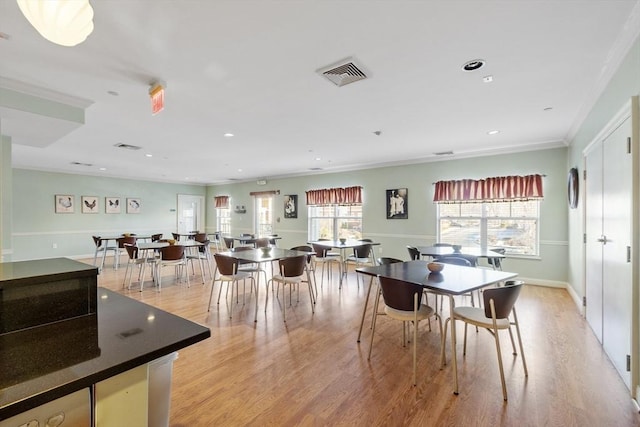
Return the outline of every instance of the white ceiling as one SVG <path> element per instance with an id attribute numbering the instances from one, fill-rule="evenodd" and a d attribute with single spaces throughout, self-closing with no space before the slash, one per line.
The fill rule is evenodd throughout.
<path id="1" fill-rule="evenodd" d="M 453 151 L 455 158 L 566 146 L 640 31 L 640 0 L 380 1 L 347 1 L 93 0 L 95 30 L 84 43 L 72 48 L 55 45 L 43 39 L 20 13 L 15 0 L 0 0 L 0 32 L 9 38 L 0 38 L 0 79 L 52 100 L 51 92 L 86 101 L 85 124 L 75 128 L 16 110 L 0 109 L 1 132 L 13 138 L 13 167 L 173 182 L 216 183 L 308 174 L 315 168 L 333 171 L 442 159 L 433 153 Z M 337 88 L 316 71 L 349 57 L 369 76 L 366 80 Z M 148 87 L 154 79 L 166 82 L 166 110 L 152 117 Z M 462 72 L 462 64 L 473 59 L 485 59 L 486 66 L 475 72 Z M 132 152 L 113 147 L 120 142 L 144 147 Z M 491 83 L 482 82 L 487 75 L 494 76 Z M 93 166 L 71 165 L 75 161 Z"/>

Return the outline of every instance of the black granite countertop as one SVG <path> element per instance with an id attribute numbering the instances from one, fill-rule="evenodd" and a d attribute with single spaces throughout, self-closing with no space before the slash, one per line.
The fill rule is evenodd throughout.
<path id="1" fill-rule="evenodd" d="M 10 417 L 47 402 L 78 390 L 196 343 L 209 337 L 211 330 L 201 325 L 103 288 L 98 288 L 98 302 L 97 313 L 47 325 L 0 335 L 0 420 Z"/>

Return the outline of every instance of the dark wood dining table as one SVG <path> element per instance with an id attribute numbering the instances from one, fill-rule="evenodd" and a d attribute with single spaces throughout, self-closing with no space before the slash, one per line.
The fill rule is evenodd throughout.
<path id="1" fill-rule="evenodd" d="M 365 315 L 374 278 L 379 276 L 401 280 L 420 285 L 429 290 L 449 297 L 449 302 L 451 326 L 451 337 L 452 359 L 454 382 L 454 394 L 458 394 L 457 360 L 456 355 L 456 332 L 455 321 L 452 316 L 454 305 L 455 307 L 454 296 L 459 296 L 501 282 L 515 278 L 518 274 L 509 272 L 447 264 L 441 273 L 431 273 L 427 267 L 428 262 L 423 260 L 415 260 L 406 262 L 358 268 L 357 272 L 371 277 L 363 311 L 358 339 L 359 343 Z M 446 337 L 442 337 L 442 354 L 443 356 Z"/>

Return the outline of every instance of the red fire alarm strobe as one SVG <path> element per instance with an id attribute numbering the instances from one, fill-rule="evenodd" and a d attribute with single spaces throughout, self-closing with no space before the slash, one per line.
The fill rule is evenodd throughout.
<path id="1" fill-rule="evenodd" d="M 151 102 L 152 114 L 155 115 L 162 111 L 164 108 L 164 87 L 160 84 L 154 84 L 149 91 Z"/>

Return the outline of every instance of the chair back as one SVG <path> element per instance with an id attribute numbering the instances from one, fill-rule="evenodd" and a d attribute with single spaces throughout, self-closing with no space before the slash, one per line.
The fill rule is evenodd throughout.
<path id="1" fill-rule="evenodd" d="M 443 256 L 437 257 L 436 261 L 438 262 L 463 266 L 467 266 L 471 267 L 472 265 L 470 261 L 464 257 L 460 255 L 457 255 L 453 256 Z"/>
<path id="2" fill-rule="evenodd" d="M 494 266 L 499 269 L 501 268 L 501 260 L 502 259 L 498 258 L 489 257 L 487 260 L 488 264 Z M 497 248 L 495 249 L 491 249 L 492 252 L 495 252 L 503 255 L 507 252 L 505 248 Z"/>
<path id="3" fill-rule="evenodd" d="M 256 239 L 254 243 L 256 248 L 269 247 L 269 239 L 267 238 L 258 238 L 260 239 Z"/>
<path id="4" fill-rule="evenodd" d="M 275 238 L 279 236 L 276 234 L 272 234 L 271 236 L 270 234 L 268 241 L 270 246 L 275 246 L 277 245 L 277 241 L 278 240 Z"/>
<path id="5" fill-rule="evenodd" d="M 171 245 L 160 248 L 161 255 L 161 259 L 167 261 L 173 261 L 183 259 L 185 254 L 185 247 L 181 245 Z"/>
<path id="6" fill-rule="evenodd" d="M 386 305 L 396 310 L 409 311 L 414 311 L 414 295 L 418 293 L 418 304 L 420 304 L 424 288 L 422 286 L 412 283 L 407 282 L 402 280 L 378 276 L 379 283 L 382 289 L 383 298 Z"/>
<path id="7" fill-rule="evenodd" d="M 381 265 L 386 265 L 396 263 L 400 263 L 405 261 L 396 258 L 386 257 L 380 257 L 378 260 L 378 264 Z"/>
<path id="8" fill-rule="evenodd" d="M 171 233 L 174 240 L 178 241 L 180 239 L 180 235 L 177 233 L 173 232 Z"/>
<path id="9" fill-rule="evenodd" d="M 228 250 L 229 249 L 233 249 L 234 247 L 234 239 L 229 237 L 223 237 L 223 239 Z"/>
<path id="10" fill-rule="evenodd" d="M 301 255 L 295 257 L 287 258 L 279 260 L 279 269 L 281 276 L 286 277 L 295 277 L 300 276 L 304 274 L 307 260 L 306 261 L 307 255 Z"/>
<path id="11" fill-rule="evenodd" d="M 204 243 L 205 240 L 207 240 L 207 234 L 205 233 L 196 233 L 194 236 L 194 240 L 198 242 Z"/>
<path id="12" fill-rule="evenodd" d="M 485 289 L 483 293 L 485 317 L 491 318 L 490 300 L 493 300 L 496 314 L 496 319 L 501 319 L 508 318 L 518 297 L 524 282 L 519 281 L 513 284 L 501 287 Z"/>
<path id="13" fill-rule="evenodd" d="M 420 260 L 421 254 L 417 247 L 409 246 L 407 246 L 407 249 L 409 253 L 411 261 L 412 260 Z"/>
<path id="14" fill-rule="evenodd" d="M 368 238 L 362 238 L 364 239 L 359 239 L 360 242 L 371 243 L 373 243 L 373 240 Z"/>
<path id="15" fill-rule="evenodd" d="M 161 239 L 163 234 L 162 233 L 158 233 L 156 234 L 152 234 L 151 236 L 151 240 L 152 242 L 156 242 L 160 240 Z"/>
<path id="16" fill-rule="evenodd" d="M 232 276 L 236 274 L 238 270 L 238 259 L 232 257 L 226 256 L 217 253 L 213 255 L 220 274 L 228 276 Z"/>
<path id="17" fill-rule="evenodd" d="M 367 244 L 362 245 L 354 247 L 353 250 L 354 257 L 360 259 L 369 258 L 369 257 L 371 253 L 372 245 L 367 243 Z"/>
<path id="18" fill-rule="evenodd" d="M 313 250 L 316 254 L 316 258 L 326 258 L 329 248 L 326 247 L 321 245 L 315 244 L 312 243 Z"/>
<path id="19" fill-rule="evenodd" d="M 453 247 L 453 244 L 447 243 L 438 242 L 433 244 L 434 247 Z"/>
<path id="20" fill-rule="evenodd" d="M 137 237 L 133 236 L 125 236 L 117 239 L 118 248 L 122 248 L 126 247 L 124 245 L 126 244 L 135 245 L 136 241 L 137 241 Z"/>
<path id="21" fill-rule="evenodd" d="M 198 251 L 201 253 L 206 253 L 209 248 L 210 242 L 208 239 L 203 240 L 205 241 L 198 241 L 203 244 L 200 246 L 198 246 Z"/>
<path id="22" fill-rule="evenodd" d="M 306 245 L 302 245 L 300 246 L 296 246 L 291 248 L 291 250 L 299 251 L 304 252 L 314 252 L 313 248 L 310 246 Z M 313 255 L 314 254 L 311 254 L 307 256 L 307 262 L 311 262 Z"/>
<path id="23" fill-rule="evenodd" d="M 134 260 L 138 258 L 138 253 L 139 249 L 138 247 L 128 243 L 124 243 L 124 247 L 126 250 L 128 255 L 131 260 Z"/>
<path id="24" fill-rule="evenodd" d="M 92 238 L 96 247 L 100 247 L 102 243 L 102 240 L 100 236 L 92 236 Z"/>

